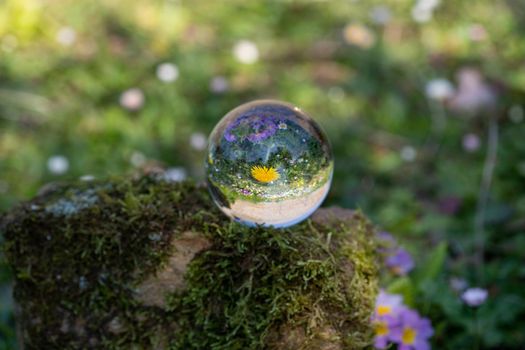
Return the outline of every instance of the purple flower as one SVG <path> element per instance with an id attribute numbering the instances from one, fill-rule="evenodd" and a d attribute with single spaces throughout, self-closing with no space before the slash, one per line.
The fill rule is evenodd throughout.
<path id="1" fill-rule="evenodd" d="M 421 317 L 416 311 L 407 308 L 403 308 L 399 314 L 399 324 L 391 330 L 391 339 L 399 345 L 398 350 L 429 350 L 430 346 L 428 339 L 433 335 L 433 329 L 429 320 Z"/>
<path id="2" fill-rule="evenodd" d="M 216 76 L 215 78 L 214 76 L 210 82 L 209 87 L 212 92 L 218 94 L 224 93 L 224 92 L 228 91 L 230 85 L 227 79 L 223 76 Z"/>
<path id="3" fill-rule="evenodd" d="M 229 142 L 232 142 L 236 140 L 236 137 L 232 132 L 239 127 L 239 125 L 245 118 L 246 117 L 241 117 L 236 119 L 229 124 L 225 130 L 224 134 L 224 138 Z"/>
<path id="4" fill-rule="evenodd" d="M 484 303 L 488 296 L 488 291 L 484 289 L 475 287 L 477 288 L 470 288 L 466 290 L 465 291 L 461 296 L 462 300 L 468 305 L 474 307 L 480 306 L 480 305 Z"/>
<path id="5" fill-rule="evenodd" d="M 373 319 L 379 319 L 385 316 L 392 316 L 397 312 L 398 308 L 402 307 L 402 296 L 399 295 L 386 293 L 384 290 L 380 290 L 380 291 L 376 300 L 375 310 L 374 314 Z"/>
<path id="6" fill-rule="evenodd" d="M 243 115 L 232 122 L 226 129 L 224 133 L 224 136 L 227 141 L 231 142 L 236 140 L 238 135 L 242 139 L 240 140 L 247 139 L 251 142 L 259 142 L 266 139 L 271 136 L 277 131 L 279 123 L 282 122 L 277 117 L 263 113 L 254 115 L 252 114 Z"/>
<path id="7" fill-rule="evenodd" d="M 372 320 L 375 331 L 374 347 L 378 349 L 384 349 L 388 347 L 389 343 L 395 343 L 399 345 L 397 349 L 404 350 L 424 350 L 431 349 L 427 339 L 433 334 L 433 329 L 429 320 L 421 317 L 416 311 L 410 309 L 403 305 L 401 296 L 387 293 L 381 290 L 376 300 L 376 305 Z"/>
<path id="8" fill-rule="evenodd" d="M 464 135 L 462 140 L 463 148 L 468 152 L 473 152 L 477 151 L 480 147 L 481 145 L 481 141 L 478 135 L 471 133 L 469 133 Z"/>
<path id="9" fill-rule="evenodd" d="M 379 244 L 378 251 L 383 254 L 387 254 L 395 247 L 396 247 L 397 243 L 394 237 L 389 233 L 385 231 L 381 231 L 376 234 L 376 238 L 377 238 Z"/>
<path id="10" fill-rule="evenodd" d="M 389 233 L 384 231 L 377 234 L 377 238 L 379 242 L 379 247 L 378 251 L 385 257 L 385 262 L 386 266 L 390 268 L 395 274 L 400 275 L 405 275 L 414 268 L 414 262 L 410 254 L 404 249 L 398 246 L 396 241 L 393 236 Z"/>
<path id="11" fill-rule="evenodd" d="M 392 254 L 387 257 L 386 261 L 386 265 L 396 274 L 401 275 L 405 275 L 412 270 L 414 266 L 414 262 L 411 256 L 405 249 L 401 248 L 397 248 Z"/>
<path id="12" fill-rule="evenodd" d="M 376 300 L 375 310 L 372 319 L 376 334 L 374 344 L 376 348 L 381 349 L 386 348 L 391 335 L 391 330 L 397 326 L 397 318 L 398 310 L 403 307 L 402 302 L 402 297 L 398 295 L 386 293 L 385 291 L 381 290 Z"/>
<path id="13" fill-rule="evenodd" d="M 228 142 L 232 142 L 236 140 L 236 139 L 235 135 L 231 134 L 231 130 L 229 129 L 227 129 L 224 134 L 224 137 Z"/>
<path id="14" fill-rule="evenodd" d="M 272 118 L 268 118 L 260 117 L 252 122 L 251 127 L 253 132 L 249 134 L 247 138 L 252 142 L 258 142 L 263 140 L 271 136 L 276 132 L 277 128 L 275 122 Z"/>
<path id="15" fill-rule="evenodd" d="M 375 319 L 373 322 L 375 333 L 374 344 L 375 348 L 379 349 L 383 349 L 387 348 L 389 341 L 391 341 L 392 329 L 398 326 L 398 321 L 395 316 L 387 315 L 389 316 L 384 316 L 379 319 Z"/>
<path id="16" fill-rule="evenodd" d="M 456 93 L 450 101 L 450 108 L 457 112 L 470 113 L 478 113 L 493 108 L 497 101 L 497 96 L 494 88 L 485 79 L 481 71 L 475 68 L 465 67 L 459 70 L 457 74 L 458 88 Z"/>

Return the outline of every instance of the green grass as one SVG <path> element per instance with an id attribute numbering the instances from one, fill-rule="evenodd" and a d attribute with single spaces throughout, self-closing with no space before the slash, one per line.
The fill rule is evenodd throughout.
<path id="1" fill-rule="evenodd" d="M 377 224 L 394 233 L 415 256 L 417 265 L 424 264 L 427 247 L 447 243 L 446 261 L 434 280 L 412 284 L 415 306 L 432 321 L 437 331 L 432 341 L 436 349 L 470 348 L 472 338 L 484 349 L 519 349 L 524 340 L 525 298 L 523 291 L 523 242 L 525 207 L 525 173 L 522 136 L 525 132 L 524 6 L 518 1 L 440 1 L 428 22 L 418 23 L 411 16 L 415 1 L 230 1 L 226 2 L 113 0 L 109 1 L 67 0 L 62 1 L 6 0 L 0 4 L 0 210 L 8 210 L 20 201 L 32 198 L 43 184 L 91 175 L 101 179 L 114 175 L 127 175 L 157 167 L 183 167 L 196 182 L 204 180 L 205 151 L 191 147 L 190 136 L 198 132 L 207 135 L 224 114 L 242 103 L 261 98 L 277 98 L 299 106 L 326 130 L 335 154 L 334 180 L 326 204 L 361 209 Z M 446 78 L 462 91 L 457 75 L 469 66 L 480 72 L 496 93 L 492 105 L 468 112 L 427 97 L 426 84 L 436 78 Z M 470 284 L 490 290 L 489 300 L 475 313 L 461 304 L 458 294 L 447 283 L 454 276 L 465 278 Z M 238 41 L 246 39 L 256 43 L 260 58 L 253 64 L 242 64 L 231 52 Z M 8 347 L 14 342 L 11 307 L 0 307 L 0 346 Z M 144 105 L 133 112 L 119 105 L 120 94 L 135 86 L 143 91 Z M 156 78 L 157 65 L 168 61 L 178 66 L 179 78 L 168 84 Z M 54 154 L 68 158 L 68 172 L 56 175 L 46 165 Z M 11 273 L 2 261 L 0 269 L 1 296 L 11 283 Z M 480 147 L 470 152 L 463 147 L 463 138 L 470 133 L 479 137 Z M 210 83 L 218 76 L 226 78 L 228 89 L 220 92 L 210 90 Z M 377 6 L 387 6 L 391 18 L 385 24 L 377 23 Z M 64 45 L 72 33 L 63 27 L 70 27 L 77 34 L 70 46 Z M 490 153 L 497 155 L 493 174 L 491 170 Z M 474 326 L 479 321 L 483 333 Z M 479 90 L 469 96 L 481 96 Z"/>

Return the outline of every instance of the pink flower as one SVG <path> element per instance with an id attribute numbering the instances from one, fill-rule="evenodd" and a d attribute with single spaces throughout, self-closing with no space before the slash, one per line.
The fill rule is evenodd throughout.
<path id="1" fill-rule="evenodd" d="M 469 28 L 469 36 L 471 40 L 477 42 L 485 40 L 487 37 L 487 32 L 483 25 L 479 24 L 472 24 Z"/>
<path id="2" fill-rule="evenodd" d="M 130 88 L 122 93 L 120 97 L 119 101 L 122 107 L 131 111 L 135 111 L 140 109 L 143 105 L 145 100 L 144 95 L 141 89 L 137 88 Z"/>
<path id="3" fill-rule="evenodd" d="M 481 142 L 480 138 L 476 134 L 470 133 L 463 135 L 462 144 L 463 142 L 463 148 L 468 152 L 473 152 L 477 151 L 480 147 L 481 146 Z"/>
<path id="4" fill-rule="evenodd" d="M 457 73 L 458 87 L 457 92 L 450 102 L 450 107 L 454 110 L 459 112 L 474 113 L 478 113 L 487 109 L 491 109 L 496 104 L 496 95 L 491 86 L 487 83 L 479 70 L 466 67 L 468 68 L 463 68 Z"/>

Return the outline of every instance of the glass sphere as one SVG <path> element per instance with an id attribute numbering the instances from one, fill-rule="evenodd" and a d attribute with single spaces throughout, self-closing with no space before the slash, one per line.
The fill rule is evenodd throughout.
<path id="1" fill-rule="evenodd" d="M 209 138 L 208 157 L 206 162 L 207 182 L 213 200 L 224 213 L 235 220 L 250 226 L 260 225 L 278 227 L 287 227 L 304 220 L 319 207 L 329 191 L 333 170 L 333 158 L 331 148 L 326 136 L 318 124 L 298 108 L 288 103 L 272 100 L 259 100 L 244 104 L 227 113 L 214 128 Z"/>

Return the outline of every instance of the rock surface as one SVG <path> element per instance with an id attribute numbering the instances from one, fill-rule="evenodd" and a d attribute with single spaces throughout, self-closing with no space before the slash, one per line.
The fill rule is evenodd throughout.
<path id="1" fill-rule="evenodd" d="M 76 183 L 54 186 L 27 203 L 22 204 L 0 218 L 0 232 L 5 236 L 5 252 L 16 278 L 14 296 L 19 305 L 18 322 L 23 349 L 100 349 L 225 349 L 328 350 L 361 349 L 370 346 L 373 333 L 369 320 L 377 291 L 376 255 L 373 228 L 362 214 L 339 208 L 319 209 L 309 220 L 284 230 L 244 227 L 230 221 L 214 208 L 205 189 L 190 183 L 171 183 L 153 176 L 134 179 L 115 179 L 106 181 Z"/>

